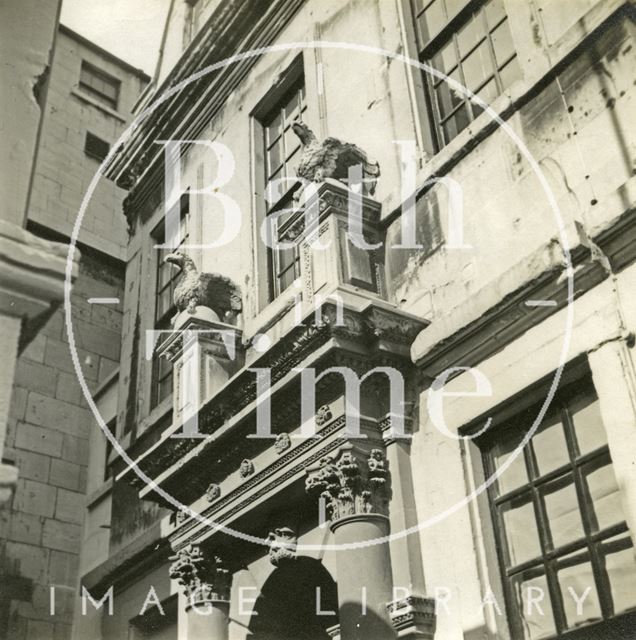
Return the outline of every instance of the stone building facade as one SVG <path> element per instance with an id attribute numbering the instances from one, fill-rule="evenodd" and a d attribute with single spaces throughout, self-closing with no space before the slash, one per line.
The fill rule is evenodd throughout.
<path id="1" fill-rule="evenodd" d="M 3 586 L 0 602 L 0 637 L 9 639 L 70 638 L 77 585 L 89 455 L 89 436 L 100 437 L 101 433 L 85 401 L 72 360 L 65 325 L 65 311 L 61 303 L 67 247 L 84 193 L 108 150 L 130 118 L 131 109 L 150 78 L 60 24 L 55 38 L 33 176 L 30 186 L 27 228 L 44 246 L 52 241 L 59 247 L 60 297 L 55 309 L 31 329 L 30 339 L 17 358 L 3 458 L 17 467 L 18 478 L 12 498 L 0 511 L 0 580 Z M 78 354 L 89 391 L 96 392 L 115 376 L 119 363 L 122 303 L 98 304 L 97 298 L 123 299 L 126 224 L 119 213 L 125 192 L 106 180 L 101 180 L 86 213 L 86 224 L 79 237 L 71 306 Z M 42 260 L 52 269 L 54 256 L 48 251 Z M 51 612 L 51 589 L 55 589 L 55 608 Z"/>
<path id="2" fill-rule="evenodd" d="M 137 126 L 107 171 L 129 193 L 123 206 L 129 229 L 119 388 L 108 400 L 120 449 L 96 453 L 90 468 L 100 480 L 89 513 L 90 564 L 82 574 L 85 609 L 75 620 L 75 637 L 114 640 L 125 637 L 251 640 L 434 638 L 440 640 L 630 637 L 635 621 L 636 469 L 634 343 L 634 145 L 634 16 L 631 4 L 615 0 L 575 0 L 567 5 L 539 0 L 390 1 L 246 0 L 175 0 L 171 6 L 153 92 L 139 105 Z M 355 189 L 309 153 L 328 135 L 356 145 L 380 163 L 381 176 L 368 161 L 369 180 Z M 321 166 L 311 189 L 295 191 L 300 160 Z M 289 246 L 267 249 L 261 229 L 280 216 L 277 237 Z M 215 283 L 188 306 L 180 297 L 194 292 L 199 272 Z M 300 120 L 317 135 L 302 148 L 293 124 Z M 440 73 L 476 92 L 493 110 L 473 101 Z M 289 175 L 282 189 L 267 186 Z M 238 287 L 241 306 L 230 304 Z"/>

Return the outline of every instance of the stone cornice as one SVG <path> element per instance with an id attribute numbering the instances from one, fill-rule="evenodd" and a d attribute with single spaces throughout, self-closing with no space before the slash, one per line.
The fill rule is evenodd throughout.
<path id="1" fill-rule="evenodd" d="M 32 320 L 63 300 L 68 248 L 63 244 L 42 239 L 23 229 L 6 221 L 0 221 L 0 306 L 6 315 Z M 79 252 L 76 248 L 71 276 L 72 281 L 78 274 Z"/>
<path id="2" fill-rule="evenodd" d="M 518 336 L 567 305 L 568 286 L 562 248 L 555 238 L 515 265 L 494 282 L 436 321 L 415 340 L 411 350 L 412 360 L 427 376 L 434 377 L 454 366 L 474 366 L 503 348 Z M 607 265 L 592 251 L 586 238 L 570 250 L 574 272 L 574 298 L 578 297 L 608 276 Z M 527 301 L 549 301 L 544 305 L 526 305 Z"/>
<path id="3" fill-rule="evenodd" d="M 154 188 L 161 171 L 162 146 L 151 144 L 158 139 L 195 139 L 223 105 L 230 94 L 243 80 L 248 71 L 257 62 L 258 56 L 233 64 L 209 76 L 207 81 L 193 83 L 167 100 L 141 123 L 114 158 L 107 170 L 107 175 L 123 188 L 133 190 L 126 205 L 130 224 L 136 208 Z M 173 70 L 154 93 L 153 99 L 198 71 L 233 55 L 271 44 L 306 0 L 265 0 L 257 3 L 250 0 L 232 0 L 220 4 L 197 35 Z M 138 181 L 144 184 L 134 189 Z"/>
<path id="4" fill-rule="evenodd" d="M 336 324 L 337 310 L 333 303 L 325 303 L 322 308 L 322 322 L 317 324 L 311 315 L 252 364 L 249 368 L 264 368 L 271 372 L 272 403 L 276 402 L 282 388 L 275 385 L 285 377 L 285 386 L 300 375 L 292 369 L 309 358 L 314 358 L 312 365 L 318 371 L 337 364 L 361 371 L 381 365 L 409 368 L 408 349 L 416 334 L 426 326 L 426 322 L 387 306 L 368 302 L 359 310 L 345 308 L 341 324 Z M 137 463 L 144 472 L 161 484 L 176 471 L 183 475 L 183 463 L 191 451 L 201 461 L 207 457 L 201 455 L 205 449 L 218 448 L 218 431 L 225 439 L 232 433 L 239 434 L 238 424 L 247 422 L 246 416 L 254 413 L 256 405 L 256 375 L 244 367 L 211 399 L 200 408 L 198 426 L 199 432 L 213 437 L 203 440 L 175 439 L 168 436 L 181 430 L 181 424 L 175 424 L 163 435 L 162 439 L 138 458 Z M 159 499 L 149 488 L 144 488 L 141 493 L 146 498 Z M 337 343 L 356 345 L 354 350 L 337 347 Z M 137 486 L 143 486 L 139 478 L 129 476 Z M 289 405 L 288 398 L 284 404 Z"/>

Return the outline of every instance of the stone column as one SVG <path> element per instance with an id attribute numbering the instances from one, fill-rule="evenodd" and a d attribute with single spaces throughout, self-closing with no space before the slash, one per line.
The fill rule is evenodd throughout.
<path id="1" fill-rule="evenodd" d="M 230 579 L 229 573 L 222 565 L 222 561 L 211 553 L 203 550 L 201 544 L 191 544 L 177 552 L 171 559 L 173 563 L 170 568 L 170 577 L 178 581 L 184 588 L 184 592 L 187 602 L 185 611 L 187 632 L 186 640 L 228 640 Z"/>
<path id="2" fill-rule="evenodd" d="M 391 598 L 391 561 L 388 542 L 372 542 L 389 535 L 388 507 L 389 489 L 389 476 L 383 452 L 377 448 L 367 452 L 346 443 L 334 455 L 323 458 L 316 467 L 309 469 L 306 484 L 308 492 L 323 501 L 336 544 L 343 547 L 336 551 L 340 633 L 341 640 L 388 640 L 396 638 L 386 606 Z"/>

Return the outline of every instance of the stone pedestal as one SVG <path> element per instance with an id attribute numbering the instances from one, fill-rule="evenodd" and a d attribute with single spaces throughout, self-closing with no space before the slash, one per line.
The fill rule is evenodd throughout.
<path id="1" fill-rule="evenodd" d="M 286 243 L 297 242 L 300 249 L 303 311 L 319 306 L 322 297 L 328 297 L 339 285 L 350 285 L 373 295 L 383 296 L 385 292 L 383 254 L 381 247 L 380 203 L 368 197 L 354 192 L 341 182 L 329 179 L 316 185 L 314 191 L 279 229 L 279 240 Z"/>
<path id="2" fill-rule="evenodd" d="M 339 611 L 339 630 L 341 640 L 389 640 L 396 637 L 386 606 L 391 598 L 392 587 L 390 551 L 388 541 L 378 542 L 389 535 L 388 502 L 388 472 L 383 452 L 377 448 L 367 452 L 348 444 L 343 446 L 332 456 L 323 458 L 317 467 L 309 469 L 306 485 L 308 492 L 324 501 L 327 515 L 330 519 L 335 542 L 340 547 L 336 552 Z"/>
<path id="3" fill-rule="evenodd" d="M 173 396 L 175 421 L 181 421 L 184 426 L 183 433 L 188 437 L 198 437 L 197 415 L 201 405 L 216 393 L 243 364 L 243 354 L 241 346 L 241 331 L 232 325 L 220 322 L 217 315 L 210 308 L 198 306 L 193 314 L 183 310 L 176 318 L 174 328 L 157 348 L 157 355 L 168 359 L 173 363 L 174 371 L 173 381 L 174 389 Z"/>
<path id="4" fill-rule="evenodd" d="M 172 557 L 173 563 L 170 568 L 170 577 L 184 587 L 186 625 L 186 640 L 228 640 L 230 579 L 228 570 L 224 569 L 220 559 L 197 544 L 190 544 Z"/>

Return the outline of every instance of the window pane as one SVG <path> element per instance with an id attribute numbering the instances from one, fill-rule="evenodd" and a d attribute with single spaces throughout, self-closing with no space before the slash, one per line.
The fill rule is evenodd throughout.
<path id="1" fill-rule="evenodd" d="M 285 132 L 284 137 L 285 151 L 285 155 L 286 159 L 290 158 L 300 146 L 300 141 L 290 126 Z"/>
<path id="2" fill-rule="evenodd" d="M 475 47 L 485 36 L 481 14 L 473 17 L 457 32 L 457 39 L 459 50 L 460 58 L 464 58 L 471 50 L 474 46 Z"/>
<path id="3" fill-rule="evenodd" d="M 456 49 L 453 41 L 452 40 L 444 47 L 443 47 L 439 53 L 432 58 L 431 65 L 435 68 L 447 74 L 451 69 L 455 68 L 457 61 Z"/>
<path id="4" fill-rule="evenodd" d="M 504 89 L 510 86 L 512 83 L 521 78 L 521 72 L 516 56 L 502 69 L 498 72 L 501 80 L 502 86 Z"/>
<path id="5" fill-rule="evenodd" d="M 446 23 L 446 18 L 443 4 L 443 0 L 434 0 L 424 12 L 418 21 L 421 41 L 423 43 L 427 42 L 440 32 Z"/>
<path id="6" fill-rule="evenodd" d="M 298 91 L 296 91 L 284 108 L 285 125 L 291 123 L 299 114 L 299 95 Z"/>
<path id="7" fill-rule="evenodd" d="M 557 548 L 567 543 L 581 538 L 585 536 L 574 483 L 554 490 L 550 490 L 544 494 L 544 501 L 554 547 Z"/>
<path id="8" fill-rule="evenodd" d="M 522 500 L 528 500 L 529 498 L 516 499 L 501 506 L 511 566 L 515 566 L 541 555 L 541 551 L 533 504 L 529 502 L 522 503 Z"/>
<path id="9" fill-rule="evenodd" d="M 446 0 L 446 8 L 449 20 L 451 19 L 467 4 L 468 0 Z"/>
<path id="10" fill-rule="evenodd" d="M 443 119 L 459 105 L 462 103 L 463 98 L 455 90 L 451 88 L 449 84 L 444 81 L 436 88 L 436 92 L 440 117 Z M 454 72 L 451 77 L 456 76 L 458 72 Z"/>
<path id="11" fill-rule="evenodd" d="M 476 95 L 482 99 L 489 106 L 498 94 L 496 83 L 494 79 L 493 79 L 488 82 L 476 92 Z M 484 111 L 479 105 L 473 103 L 471 108 L 472 108 L 474 117 L 476 117 Z"/>
<path id="12" fill-rule="evenodd" d="M 620 614 L 636 607 L 636 562 L 634 554 L 634 548 L 630 545 L 629 548 L 611 552 L 607 550 L 605 555 L 606 567 L 610 582 L 615 614 Z"/>
<path id="13" fill-rule="evenodd" d="M 496 26 L 505 16 L 505 11 L 502 0 L 492 0 L 486 4 L 485 8 L 484 8 L 488 25 L 490 29 Z"/>
<path id="14" fill-rule="evenodd" d="M 602 616 L 592 567 L 590 561 L 585 561 L 579 564 L 561 569 L 557 574 L 563 600 L 565 614 L 568 627 L 570 628 L 600 620 Z"/>
<path id="15" fill-rule="evenodd" d="M 497 482 L 498 491 L 500 495 L 508 492 L 528 482 L 528 478 L 523 451 L 521 451 L 507 469 L 498 477 Z M 522 438 L 523 433 L 519 433 L 514 437 L 499 442 L 494 446 L 492 457 L 495 469 L 499 469 L 506 461 L 518 445 Z"/>
<path id="16" fill-rule="evenodd" d="M 571 414 L 578 443 L 579 452 L 583 455 L 607 444 L 605 430 L 601 419 L 598 398 L 590 402 L 589 397 L 580 397 L 572 402 L 569 409 Z"/>
<path id="17" fill-rule="evenodd" d="M 502 66 L 515 52 L 514 46 L 509 28 L 508 21 L 505 21 L 492 32 L 492 42 L 498 67 Z"/>
<path id="18" fill-rule="evenodd" d="M 515 580 L 515 591 L 525 640 L 539 640 L 552 636 L 555 631 L 555 626 L 546 577 L 542 575 L 535 577 L 524 579 L 520 577 Z"/>
<path id="19" fill-rule="evenodd" d="M 621 503 L 621 497 L 612 466 L 609 464 L 593 471 L 586 476 L 588 487 L 593 501 L 594 509 L 600 530 L 612 525 L 624 521 L 624 516 Z"/>
<path id="20" fill-rule="evenodd" d="M 491 62 L 488 42 L 484 40 L 463 62 L 462 66 L 467 87 L 472 91 L 483 84 L 486 79 L 492 75 L 493 71 Z"/>
<path id="21" fill-rule="evenodd" d="M 551 418 L 548 418 L 546 424 L 542 425 L 532 438 L 533 446 L 540 476 L 548 473 L 568 462 L 569 458 L 563 427 L 559 419 L 555 415 Z"/>
<path id="22" fill-rule="evenodd" d="M 469 123 L 469 119 L 466 106 L 462 106 L 458 111 L 445 122 L 442 126 L 445 141 L 448 142 L 464 129 Z"/>
<path id="23" fill-rule="evenodd" d="M 268 174 L 271 175 L 278 169 L 281 164 L 282 160 L 282 140 L 279 140 L 268 152 Z"/>
<path id="24" fill-rule="evenodd" d="M 281 133 L 281 123 L 282 119 L 279 111 L 267 128 L 267 136 L 268 134 L 267 143 L 269 147 L 273 142 Z"/>

